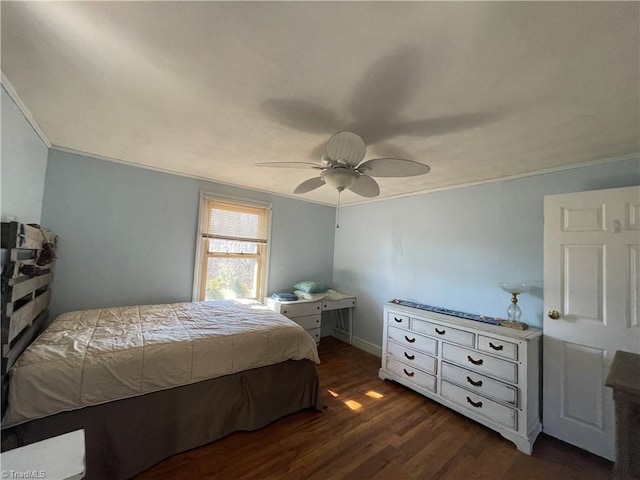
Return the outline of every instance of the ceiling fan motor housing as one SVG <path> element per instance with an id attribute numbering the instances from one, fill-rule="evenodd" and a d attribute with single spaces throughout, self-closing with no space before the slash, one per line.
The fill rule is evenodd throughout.
<path id="1" fill-rule="evenodd" d="M 321 177 L 325 182 L 328 185 L 336 189 L 340 192 L 350 187 L 355 183 L 359 176 L 358 172 L 351 168 L 335 167 L 321 172 Z"/>

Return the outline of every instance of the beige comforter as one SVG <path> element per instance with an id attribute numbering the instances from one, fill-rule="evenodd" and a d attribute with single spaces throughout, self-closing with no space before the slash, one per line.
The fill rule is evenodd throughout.
<path id="1" fill-rule="evenodd" d="M 11 370 L 8 409 L 3 420 L 3 428 L 48 415 L 173 387 L 285 361 L 307 359 L 320 363 L 315 342 L 301 327 L 285 317 L 270 310 L 258 303 L 238 301 L 219 301 L 111 308 L 67 313 L 57 318 L 23 354 Z"/>

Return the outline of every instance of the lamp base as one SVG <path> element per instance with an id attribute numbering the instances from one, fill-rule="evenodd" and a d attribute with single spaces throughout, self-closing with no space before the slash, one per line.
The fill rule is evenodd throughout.
<path id="1" fill-rule="evenodd" d="M 525 330 L 529 328 L 528 324 L 527 324 L 523 322 L 507 320 L 503 320 L 500 324 L 500 326 L 505 327 L 512 328 L 520 330 Z"/>
<path id="2" fill-rule="evenodd" d="M 513 321 L 519 321 L 521 316 L 522 311 L 521 310 L 517 303 L 513 303 L 508 306 L 507 311 L 507 316 L 508 320 Z M 515 295 L 514 293 L 514 297 L 515 299 Z"/>

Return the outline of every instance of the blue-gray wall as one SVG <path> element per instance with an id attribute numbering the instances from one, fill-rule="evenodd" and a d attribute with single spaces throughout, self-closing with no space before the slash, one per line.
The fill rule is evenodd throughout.
<path id="1" fill-rule="evenodd" d="M 381 344 L 383 304 L 393 297 L 494 316 L 504 316 L 510 297 L 498 288 L 499 281 L 527 281 L 542 288 L 543 195 L 640 184 L 640 162 L 638 158 L 546 174 L 341 208 L 341 229 L 334 229 L 334 208 L 273 195 L 181 177 L 48 149 L 7 94 L 2 88 L 1 214 L 4 220 L 16 217 L 19 221 L 40 223 L 59 234 L 58 260 L 52 302 L 52 315 L 75 309 L 132 304 L 191 300 L 199 190 L 273 203 L 273 219 L 269 292 L 290 290 L 294 282 L 304 279 L 323 280 L 341 291 L 359 296 L 354 321 L 356 344 L 373 351 Z M 519 296 L 524 320 L 538 327 L 542 322 L 542 290 Z"/>
<path id="2" fill-rule="evenodd" d="M 355 343 L 374 352 L 382 342 L 382 307 L 389 299 L 396 298 L 484 315 L 505 317 L 510 295 L 500 290 L 498 283 L 506 281 L 527 281 L 538 287 L 534 294 L 521 294 L 519 304 L 523 311 L 522 320 L 534 326 L 542 326 L 543 244 L 543 196 L 552 194 L 636 185 L 640 184 L 640 158 L 634 158 L 621 161 L 533 176 L 441 191 L 342 208 L 340 227 L 335 236 L 334 285 L 340 290 L 357 295 L 358 303 L 354 318 Z"/>
<path id="3" fill-rule="evenodd" d="M 51 149 L 48 161 L 41 221 L 58 235 L 58 255 L 51 307 L 53 316 L 66 311 L 109 306 L 191 301 L 200 190 L 271 203 L 273 207 L 272 222 L 271 256 L 268 285 L 269 292 L 288 290 L 299 280 L 314 279 L 330 282 L 332 278 L 334 236 L 333 232 L 334 208 L 288 198 L 153 171 Z"/>
<path id="4" fill-rule="evenodd" d="M 0 87 L 2 117 L 1 124 L 0 173 L 1 178 L 0 213 L 3 221 L 12 221 L 16 220 L 26 223 L 40 223 L 46 167 L 47 163 L 48 148 L 31 126 L 7 92 Z"/>

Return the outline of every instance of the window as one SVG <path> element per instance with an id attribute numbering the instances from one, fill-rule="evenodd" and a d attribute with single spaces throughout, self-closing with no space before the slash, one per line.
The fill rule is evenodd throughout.
<path id="1" fill-rule="evenodd" d="M 265 281 L 266 277 L 270 215 L 270 206 L 244 203 L 238 201 L 202 194 L 196 273 L 194 284 L 194 300 L 216 300 L 238 298 L 262 299 L 266 290 Z"/>

